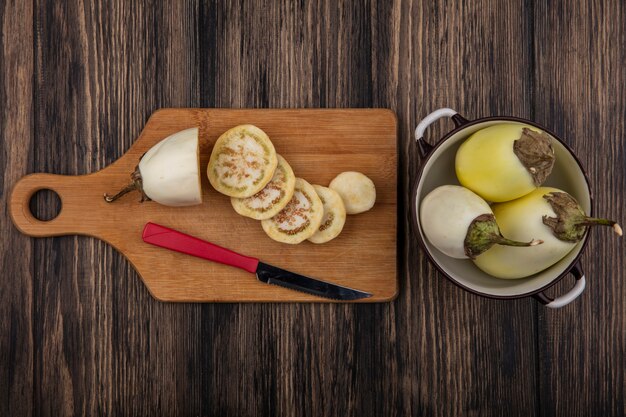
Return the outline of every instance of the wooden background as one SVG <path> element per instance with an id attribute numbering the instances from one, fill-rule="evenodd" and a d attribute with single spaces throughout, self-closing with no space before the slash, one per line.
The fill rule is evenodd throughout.
<path id="1" fill-rule="evenodd" d="M 626 2 L 621 0 L 555 1 L 506 0 L 448 1 L 290 1 L 209 2 L 0 0 L 0 254 L 0 416 L 126 415 L 267 416 L 458 416 L 623 416 L 626 412 L 626 292 L 624 244 L 604 230 L 594 231 L 582 264 L 588 276 L 588 288 L 579 300 L 560 310 L 550 312 L 532 300 L 494 301 L 467 294 L 438 275 L 412 237 L 407 208 L 408 192 L 419 164 L 411 133 L 419 119 L 438 107 L 450 106 L 468 118 L 502 114 L 534 119 L 562 136 L 576 151 L 590 174 L 597 210 L 609 217 L 625 220 L 626 66 Z M 130 146 L 151 113 L 159 107 L 388 107 L 398 114 L 400 165 L 399 261 L 400 295 L 393 303 L 374 305 L 167 304 L 154 301 L 127 262 L 106 244 L 84 237 L 33 239 L 23 236 L 9 223 L 6 201 L 14 181 L 27 173 L 42 171 L 75 175 L 96 171 L 120 157 Z M 32 204 L 41 216 L 52 215 L 56 201 L 44 195 Z M 452 127 L 443 122 L 428 132 L 433 139 Z M 567 280 L 554 292 L 565 291 L 572 282 Z"/>

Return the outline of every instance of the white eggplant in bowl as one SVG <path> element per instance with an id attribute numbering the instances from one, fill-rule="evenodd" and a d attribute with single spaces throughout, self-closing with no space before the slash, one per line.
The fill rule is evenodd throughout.
<path id="1" fill-rule="evenodd" d="M 104 195 L 105 200 L 110 204 L 129 192 L 137 191 L 141 192 L 141 202 L 152 200 L 166 206 L 188 206 L 202 203 L 202 197 L 200 173 L 198 128 L 190 128 L 170 135 L 152 147 L 142 156 L 136 169 L 131 175 L 131 182 L 116 194 L 112 196 Z"/>
<path id="2" fill-rule="evenodd" d="M 490 248 L 473 261 L 483 271 L 495 277 L 507 279 L 523 278 L 540 272 L 554 264 L 567 255 L 585 235 L 590 226 L 603 225 L 612 227 L 616 234 L 622 235 L 621 227 L 614 221 L 605 219 L 588 217 L 573 197 L 559 188 L 541 187 L 523 197 L 505 203 L 493 204 L 492 209 L 502 232 L 512 239 L 523 240 L 531 236 L 543 240 L 543 244 L 537 247 L 524 250 L 517 248 L 499 246 Z"/>
<path id="3" fill-rule="evenodd" d="M 502 245 L 520 247 L 536 246 L 543 242 L 531 238 L 527 241 L 515 241 L 507 238 L 502 235 L 492 211 L 488 204 L 479 196 L 466 188 L 455 185 L 443 185 L 435 189 L 423 198 L 420 207 L 420 217 L 422 229 L 427 239 L 444 254 L 454 258 L 468 258 L 473 259 L 480 258 L 484 252 L 495 245 Z"/>

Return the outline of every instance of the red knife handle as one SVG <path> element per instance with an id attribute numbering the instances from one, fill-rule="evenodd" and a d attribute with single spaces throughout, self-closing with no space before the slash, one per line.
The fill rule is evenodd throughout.
<path id="1" fill-rule="evenodd" d="M 256 273 L 259 260 L 255 258 L 245 256 L 211 243 L 169 228 L 149 222 L 145 225 L 142 236 L 144 242 L 157 246 L 201 258 L 231 266 L 240 268 L 252 273 Z"/>

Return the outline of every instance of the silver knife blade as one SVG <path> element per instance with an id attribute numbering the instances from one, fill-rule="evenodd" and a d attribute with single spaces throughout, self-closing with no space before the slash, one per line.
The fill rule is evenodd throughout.
<path id="1" fill-rule="evenodd" d="M 344 301 L 351 301 L 371 297 L 372 294 L 326 282 L 295 273 L 261 262 L 259 262 L 256 271 L 256 275 L 259 280 L 265 283 L 281 286 L 289 289 L 296 290 L 320 297 Z"/>

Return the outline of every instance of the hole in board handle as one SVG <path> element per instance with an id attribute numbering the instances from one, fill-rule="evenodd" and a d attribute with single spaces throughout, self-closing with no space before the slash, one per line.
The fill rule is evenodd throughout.
<path id="1" fill-rule="evenodd" d="M 30 197 L 29 206 L 30 211 L 35 218 L 43 222 L 54 220 L 59 214 L 62 208 L 62 204 L 59 194 L 50 189 L 42 189 L 37 191 Z"/>

